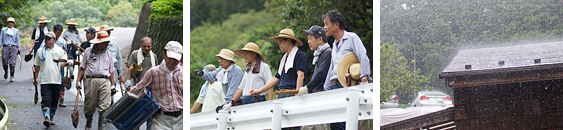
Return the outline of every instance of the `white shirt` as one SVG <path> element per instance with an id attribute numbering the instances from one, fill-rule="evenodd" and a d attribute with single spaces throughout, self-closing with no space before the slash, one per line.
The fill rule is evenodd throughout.
<path id="1" fill-rule="evenodd" d="M 52 49 L 46 48 L 45 50 L 46 52 L 46 59 L 42 62 L 39 57 L 43 54 L 42 52 L 44 49 L 38 49 L 38 52 L 35 58 L 35 60 L 34 65 L 39 66 L 40 66 L 39 75 L 40 79 L 39 84 L 61 84 L 61 81 L 62 77 L 60 71 L 60 63 L 57 63 L 52 60 L 55 59 L 67 59 L 67 55 L 65 51 L 61 48 L 55 45 Z"/>
<path id="2" fill-rule="evenodd" d="M 238 89 L 243 90 L 242 96 L 251 96 L 250 94 L 250 90 L 253 89 L 259 89 L 267 83 L 272 77 L 272 75 L 269 67 L 267 63 L 261 62 L 260 67 L 260 72 L 255 74 L 256 73 L 252 73 L 252 68 L 250 71 L 246 72 L 239 86 L 238 85 Z M 266 91 L 258 95 L 266 95 L 267 93 Z"/>
<path id="3" fill-rule="evenodd" d="M 225 95 L 222 88 L 222 83 L 220 82 L 214 82 L 213 84 L 209 84 L 208 88 L 206 92 L 206 97 L 204 97 L 198 96 L 197 100 L 195 101 L 202 104 L 202 112 L 213 111 L 215 111 L 216 107 L 221 106 L 225 99 L 224 100 Z"/>

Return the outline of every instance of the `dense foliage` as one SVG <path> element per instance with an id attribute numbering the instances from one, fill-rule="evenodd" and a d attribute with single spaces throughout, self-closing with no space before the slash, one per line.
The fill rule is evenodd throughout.
<path id="1" fill-rule="evenodd" d="M 82 28 L 95 26 L 99 26 L 103 24 L 116 27 L 136 27 L 139 16 L 139 13 L 142 6 L 142 0 L 42 0 L 40 1 L 31 1 L 29 9 L 33 11 L 28 12 L 28 17 L 18 17 L 15 19 L 24 19 L 28 18 L 29 20 L 21 22 L 23 29 L 19 29 L 23 37 L 29 37 L 32 32 L 32 29 L 38 26 L 37 22 L 40 16 L 45 16 L 52 21 L 47 27 L 51 29 L 54 25 L 67 23 L 70 18 L 75 18 L 80 25 L 78 28 Z"/>
<path id="2" fill-rule="evenodd" d="M 190 0 L 190 29 L 194 29 L 198 26 L 205 24 L 203 23 L 219 24 L 228 19 L 231 14 L 240 13 L 246 13 L 251 10 L 262 10 L 265 8 L 264 3 L 265 0 Z"/>
<path id="3" fill-rule="evenodd" d="M 380 98 L 380 102 L 386 102 L 394 94 L 404 97 L 406 95 L 411 94 L 422 89 L 420 85 L 428 83 L 428 79 L 423 75 L 419 75 L 420 69 L 413 70 L 407 65 L 415 61 L 408 62 L 406 58 L 402 54 L 396 47 L 396 45 L 382 44 L 380 50 Z M 406 99 L 401 97 L 399 103 L 406 104 L 410 101 Z"/>
<path id="4" fill-rule="evenodd" d="M 17 21 L 15 26 L 17 27 L 22 25 L 22 23 L 27 23 L 31 21 L 32 21 L 32 14 L 31 16 L 32 9 L 31 7 L 33 2 L 42 1 L 40 0 L 0 0 L 0 27 L 2 27 L 6 26 L 6 21 L 8 17 L 14 17 Z"/>
<path id="5" fill-rule="evenodd" d="M 502 45 L 525 42 L 537 42 L 541 40 L 552 40 L 560 37 L 563 30 L 563 5 L 558 1 L 547 0 L 525 1 L 498 1 L 426 0 L 420 1 L 416 0 L 383 0 L 380 7 L 381 15 L 381 44 L 395 44 L 398 49 L 408 61 L 415 60 L 407 65 L 414 70 L 420 69 L 420 72 L 430 80 L 428 86 L 444 91 L 453 96 L 452 90 L 446 88 L 443 80 L 438 79 L 438 75 L 455 55 L 458 49 L 463 48 L 470 48 L 495 45 Z"/>

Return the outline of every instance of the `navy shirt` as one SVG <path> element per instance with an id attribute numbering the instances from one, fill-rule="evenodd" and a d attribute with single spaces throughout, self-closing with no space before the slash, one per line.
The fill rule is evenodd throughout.
<path id="1" fill-rule="evenodd" d="M 305 78 L 306 77 L 307 69 L 307 63 L 308 65 L 306 54 L 300 50 L 298 50 L 295 56 L 293 68 L 290 68 L 287 73 L 285 73 L 285 69 L 282 70 L 282 74 L 280 77 L 279 73 L 276 73 L 275 77 L 279 79 L 280 79 L 279 85 L 278 89 L 296 89 L 296 85 L 298 76 L 297 74 L 297 70 L 302 70 L 300 71 L 304 72 L 304 76 Z M 306 83 L 306 79 L 304 78 L 303 77 L 303 85 L 307 84 Z M 290 58 L 286 58 L 286 62 L 287 64 L 287 60 Z"/>
<path id="2" fill-rule="evenodd" d="M 83 42 L 82 42 L 80 46 L 81 47 L 84 49 L 88 48 L 88 46 L 89 48 L 91 43 L 87 40 Z"/>
<path id="3" fill-rule="evenodd" d="M 40 28 L 39 38 L 37 38 L 36 42 L 33 44 L 35 44 L 33 50 L 34 48 L 34 52 L 38 52 L 37 51 L 41 45 L 41 44 L 44 40 L 45 35 L 44 34 L 44 30 L 41 30 Z M 36 29 L 33 30 L 35 31 L 33 31 L 31 39 L 34 39 L 35 40 Z M 38 41 L 40 42 L 37 42 Z"/>

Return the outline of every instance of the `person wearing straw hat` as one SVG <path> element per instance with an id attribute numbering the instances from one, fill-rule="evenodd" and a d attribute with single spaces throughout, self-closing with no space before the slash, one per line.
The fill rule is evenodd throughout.
<path id="1" fill-rule="evenodd" d="M 30 48 L 29 52 L 38 52 L 36 51 L 40 48 L 44 41 L 45 34 L 49 31 L 47 27 L 47 23 L 51 22 L 51 20 L 48 20 L 45 16 L 41 16 L 38 22 L 39 26 L 33 30 L 30 43 L 30 45 L 34 45 Z M 36 54 L 38 53 L 34 53 L 34 57 Z"/>
<path id="2" fill-rule="evenodd" d="M 19 42 L 20 40 L 19 35 L 19 31 L 14 27 L 15 23 L 15 19 L 13 17 L 9 17 L 7 20 L 7 27 L 2 28 L 0 35 L 0 44 L 3 48 L 2 51 L 2 63 L 4 71 L 4 79 L 8 79 L 8 66 L 10 69 L 10 82 L 14 82 L 14 76 L 15 70 L 18 54 L 20 54 L 20 46 Z"/>
<path id="3" fill-rule="evenodd" d="M 213 111 L 219 106 L 221 106 L 224 100 L 225 94 L 223 93 L 222 86 L 220 82 L 205 80 L 207 81 L 203 84 L 198 97 L 194 103 L 194 104 L 191 110 L 190 109 L 190 114 L 192 114 L 196 112 L 200 107 L 203 104 L 201 113 L 202 112 Z M 203 72 L 207 72 L 215 70 L 217 70 L 215 66 L 211 64 L 204 66 Z"/>
<path id="4" fill-rule="evenodd" d="M 295 37 L 293 30 L 289 29 L 284 29 L 280 31 L 278 36 L 271 37 L 270 40 L 278 43 L 280 50 L 285 53 L 280 62 L 279 68 L 274 78 L 270 80 L 262 87 L 258 89 L 253 89 L 250 91 L 251 95 L 257 95 L 271 88 L 279 82 L 278 87 L 279 91 L 292 90 L 298 90 L 306 82 L 307 62 L 306 54 L 299 50 L 298 46 L 302 46 L 303 44 L 300 40 Z M 279 94 L 277 98 L 284 98 L 294 96 L 294 94 Z"/>
<path id="5" fill-rule="evenodd" d="M 244 68 L 245 73 L 243 78 L 233 99 L 231 102 L 232 106 L 242 95 L 242 104 L 248 104 L 262 101 L 266 101 L 266 92 L 260 93 L 258 97 L 259 101 L 256 101 L 255 96 L 250 95 L 250 89 L 258 89 L 266 84 L 272 77 L 269 65 L 265 63 L 266 59 L 259 51 L 259 47 L 254 43 L 250 42 L 245 45 L 244 48 L 235 50 L 235 54 L 239 56 L 244 58 L 248 64 Z M 273 95 L 273 88 L 268 90 L 268 99 L 272 101 Z"/>
<path id="6" fill-rule="evenodd" d="M 223 107 L 227 108 L 236 92 L 238 87 L 240 84 L 243 76 L 243 72 L 241 68 L 235 64 L 234 57 L 234 53 L 227 49 L 222 49 L 216 56 L 220 64 L 220 68 L 216 70 L 208 72 L 204 72 L 199 69 L 193 70 L 197 76 L 201 76 L 204 80 L 215 81 L 222 83 L 223 91 L 225 94 L 225 101 L 222 103 Z"/>
<path id="7" fill-rule="evenodd" d="M 309 30 L 302 31 L 307 34 L 308 42 L 310 49 L 314 51 L 313 55 L 314 57 L 312 63 L 315 67 L 313 75 L 309 83 L 301 88 L 297 95 L 301 95 L 314 92 L 324 91 L 323 85 L 325 81 L 328 70 L 330 66 L 331 56 L 332 50 L 329 45 L 326 37 L 326 33 L 323 27 L 317 25 L 313 25 Z"/>
<path id="8" fill-rule="evenodd" d="M 65 30 L 63 34 L 63 38 L 69 41 L 71 41 L 67 43 L 69 47 L 65 49 L 69 55 L 70 56 L 69 59 L 75 60 L 79 60 L 77 58 L 77 48 L 73 45 L 69 45 L 72 43 L 77 45 L 83 42 L 83 41 L 80 36 L 80 34 L 76 26 L 80 26 L 78 25 L 80 24 L 76 23 L 76 19 L 72 18 L 68 20 L 68 22 L 64 25 L 68 26 L 67 30 Z M 68 70 L 71 72 L 70 75 L 71 79 L 74 79 L 74 76 L 72 72 L 74 72 L 74 66 L 69 66 Z"/>
<path id="9" fill-rule="evenodd" d="M 127 80 L 125 84 L 126 87 L 131 86 L 137 84 L 149 69 L 157 65 L 157 58 L 156 54 L 152 52 L 152 39 L 148 37 L 142 37 L 140 41 L 140 48 L 137 50 L 135 50 L 130 54 L 128 62 L 130 66 L 133 64 L 141 65 L 142 69 L 137 75 L 132 75 L 133 69 L 129 67 L 128 68 L 127 77 L 126 75 Z"/>
<path id="10" fill-rule="evenodd" d="M 152 119 L 151 129 L 160 130 L 177 130 L 183 129 L 183 113 L 182 115 L 183 107 L 183 70 L 180 63 L 183 52 L 182 45 L 176 41 L 169 41 L 164 48 L 163 55 L 163 61 L 157 66 L 153 67 L 147 71 L 141 81 L 133 87 L 128 93 L 129 94 L 136 97 L 140 96 L 147 87 L 150 88 L 151 96 L 160 107 L 160 111 L 153 115 L 151 119 Z"/>
<path id="11" fill-rule="evenodd" d="M 85 96 L 84 103 L 84 111 L 87 121 L 85 125 L 86 129 L 91 129 L 92 121 L 92 117 L 97 107 L 98 109 L 99 118 L 98 121 L 98 128 L 102 130 L 105 126 L 106 121 L 104 119 L 103 113 L 109 108 L 111 99 L 110 100 L 111 88 L 115 88 L 115 83 L 113 79 L 114 77 L 114 70 L 115 70 L 111 56 L 111 52 L 107 48 L 110 41 L 116 37 L 110 37 L 106 31 L 99 31 L 97 39 L 89 41 L 94 44 L 92 47 L 88 48 L 84 51 L 84 57 L 80 63 L 78 75 L 76 81 L 76 87 L 79 92 L 82 87 L 81 82 L 83 79 Z"/>
<path id="12" fill-rule="evenodd" d="M 367 83 L 370 78 L 369 75 L 371 74 L 370 67 L 370 62 L 369 58 L 366 53 L 367 52 L 359 36 L 355 33 L 344 30 L 345 24 L 344 20 L 344 16 L 337 10 L 331 10 L 322 16 L 327 36 L 333 36 L 335 40 L 332 47 L 332 56 L 331 63 L 325 82 L 324 86 L 325 90 L 330 90 L 334 89 L 343 88 L 343 83 L 339 81 L 337 73 L 339 64 L 343 58 L 343 56 L 349 53 L 354 53 L 359 59 L 361 66 L 361 83 Z M 331 129 L 334 130 L 345 129 L 345 122 L 340 123 L 331 123 Z"/>
<path id="13" fill-rule="evenodd" d="M 55 45 L 54 46 L 56 35 L 52 32 L 48 32 L 45 36 L 45 49 L 39 49 L 34 62 L 34 66 L 35 70 L 37 70 L 34 74 L 33 85 L 37 86 L 36 85 L 40 84 L 41 89 L 41 106 L 43 113 L 44 120 L 43 124 L 47 127 L 55 124 L 53 119 L 56 111 L 61 87 L 61 82 L 62 76 L 60 72 L 60 64 L 59 60 L 63 59 L 66 60 L 67 56 L 66 52 L 61 48 Z M 41 77 L 39 81 L 37 77 Z M 44 57 L 45 58 L 39 58 Z"/>
<path id="14" fill-rule="evenodd" d="M 115 76 L 113 77 L 114 82 L 119 83 L 119 79 L 123 78 L 122 77 L 122 73 L 123 63 L 121 54 L 120 49 L 118 45 L 118 43 L 111 39 L 107 48 L 111 53 L 111 56 L 113 60 L 113 63 L 115 69 L 117 69 L 113 72 Z M 98 31 L 100 32 L 104 31 L 107 32 L 108 36 L 111 36 L 111 31 L 115 30 L 114 29 L 113 27 L 110 27 L 106 25 L 102 25 Z M 117 92 L 114 86 L 111 89 L 111 104 L 113 104 L 114 100 L 114 95 Z"/>

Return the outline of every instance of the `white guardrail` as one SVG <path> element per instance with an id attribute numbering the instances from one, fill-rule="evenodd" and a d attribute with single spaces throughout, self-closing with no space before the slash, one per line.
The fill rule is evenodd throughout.
<path id="1" fill-rule="evenodd" d="M 208 130 L 212 129 L 219 130 L 236 130 L 265 129 L 279 130 L 283 127 L 288 127 L 321 124 L 325 124 L 337 122 L 346 122 L 346 130 L 358 130 L 358 120 L 364 120 L 373 119 L 373 83 L 361 85 L 352 87 L 320 92 L 298 96 L 244 105 L 232 107 L 227 111 L 221 110 L 218 114 L 214 111 L 192 114 L 190 116 L 190 129 L 195 130 Z"/>

